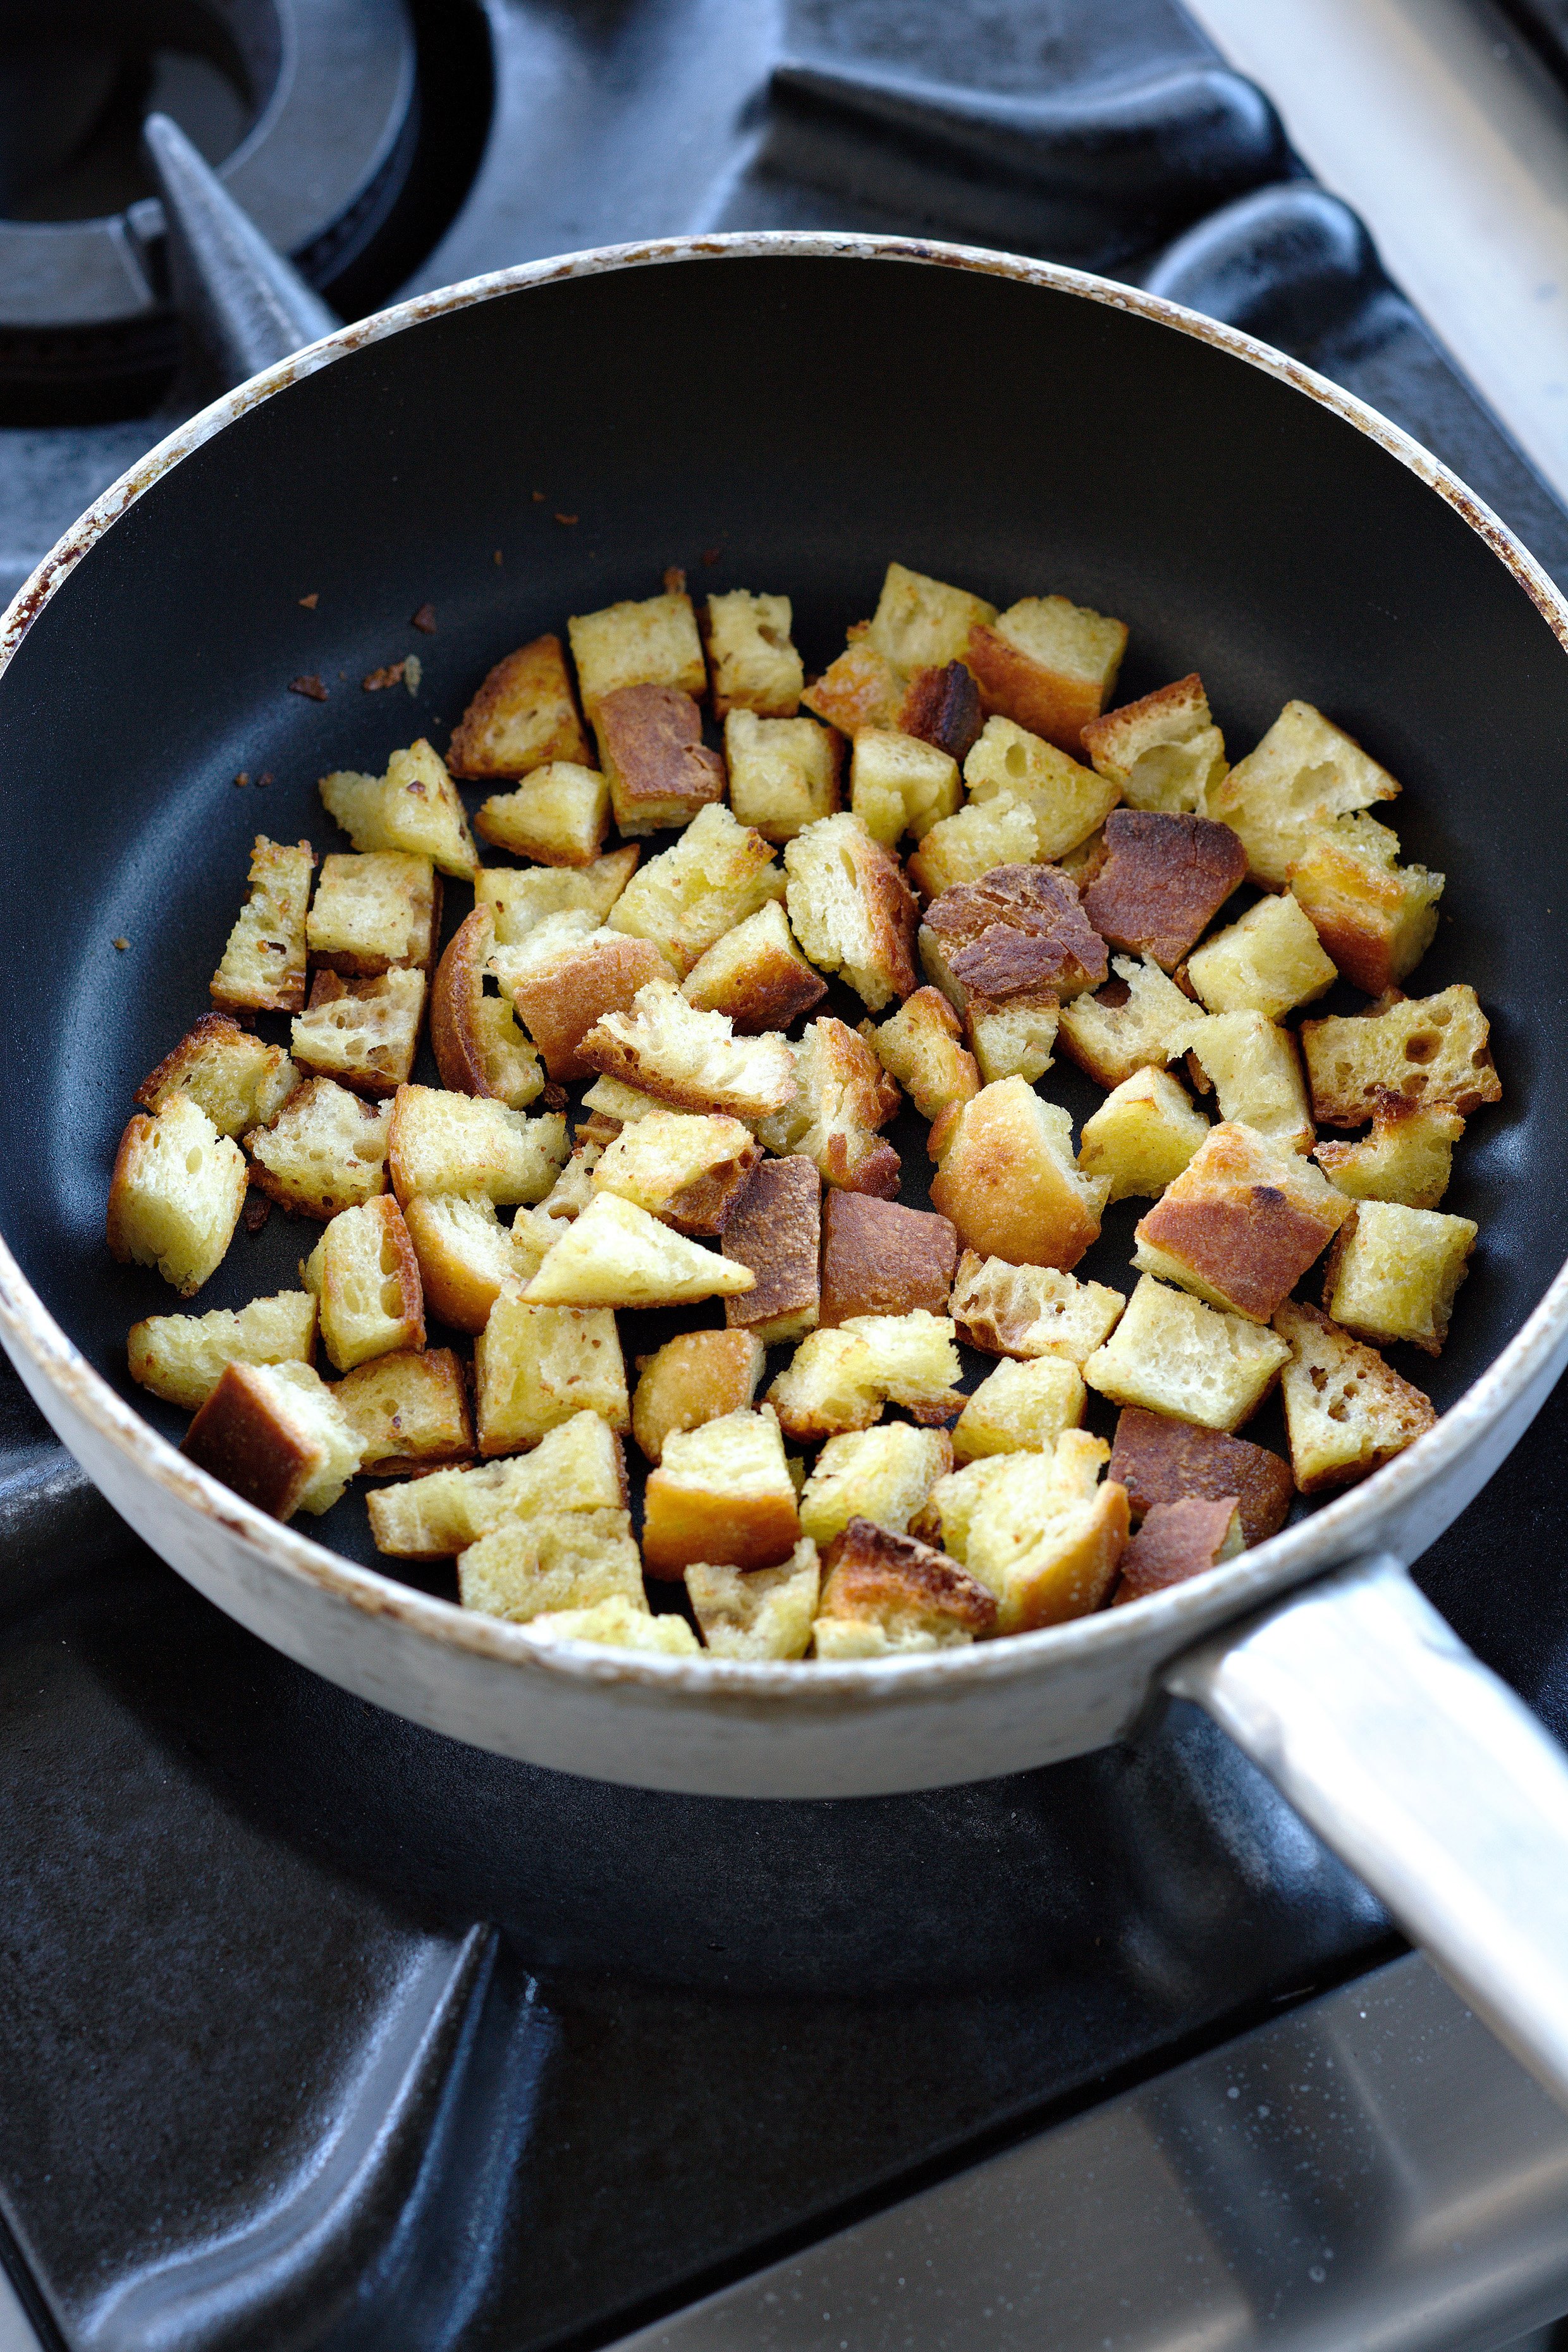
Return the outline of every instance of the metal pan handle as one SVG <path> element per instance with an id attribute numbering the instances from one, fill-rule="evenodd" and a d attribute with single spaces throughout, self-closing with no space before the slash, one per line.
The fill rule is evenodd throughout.
<path id="1" fill-rule="evenodd" d="M 1568 1757 L 1519 1699 L 1465 1648 L 1391 1556 L 1352 1565 L 1178 1660 L 1163 1677 L 1169 1692 L 1201 1705 L 1266 1772 L 1306 1821 L 1384 1902 L 1399 1923 L 1544 2088 L 1568 2108 Z"/>

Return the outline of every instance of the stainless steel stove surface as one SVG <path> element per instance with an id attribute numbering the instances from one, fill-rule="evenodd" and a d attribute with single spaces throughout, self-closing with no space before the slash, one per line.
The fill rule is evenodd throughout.
<path id="1" fill-rule="evenodd" d="M 524 2352 L 637 2338 L 649 2346 L 1147 2348 L 1361 2345 L 1479 2352 L 1568 2310 L 1568 2127 L 1234 1749 L 1180 1706 L 1130 1748 L 1012 1780 L 903 1800 L 764 1806 L 686 1801 L 576 1782 L 443 1742 L 324 1685 L 239 1632 L 132 1542 L 53 1444 L 8 1372 L 0 1373 L 1 2221 L 18 2328 L 71 2352 L 348 2352 L 367 2347 Z M 83 503 L 205 394 L 202 347 L 182 349 L 168 289 L 212 323 L 169 255 L 135 135 L 149 105 L 170 111 L 322 299 L 350 315 L 411 288 L 589 243 L 679 229 L 821 225 L 910 229 L 1031 250 L 1140 279 L 1268 336 L 1385 407 L 1459 468 L 1568 583 L 1568 518 L 1384 273 L 1363 224 L 1307 175 L 1268 100 L 1167 0 L 608 0 L 546 7 L 485 0 L 194 0 L 184 9 L 69 3 L 48 21 L 0 8 L 0 573 L 13 589 Z M 1568 1414 L 1555 1399 L 1498 1481 L 1422 1564 L 1421 1580 L 1468 1642 L 1568 1733 L 1568 1593 L 1560 1567 Z"/>

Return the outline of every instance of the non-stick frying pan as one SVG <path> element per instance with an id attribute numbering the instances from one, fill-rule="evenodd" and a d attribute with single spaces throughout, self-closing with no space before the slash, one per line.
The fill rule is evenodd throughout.
<path id="1" fill-rule="evenodd" d="M 1563 747 L 1568 741 L 1568 606 L 1474 498 L 1391 425 L 1273 352 L 1146 296 L 1042 265 L 889 240 L 775 235 L 619 250 L 531 267 L 426 298 L 335 336 L 216 404 L 118 486 L 55 552 L 9 614 L 2 675 L 0 1334 L 50 1421 L 130 1522 L 199 1589 L 270 1642 L 349 1687 L 460 1738 L 569 1770 L 672 1790 L 785 1797 L 902 1790 L 1011 1772 L 1117 1739 L 1164 1687 L 1201 1700 L 1254 1755 L 1560 2095 L 1568 2100 L 1568 1769 L 1530 1716 L 1457 1645 L 1403 1572 L 1506 1456 L 1568 1356 L 1568 1067 L 1556 1037 L 1568 985 Z M 859 1665 L 750 1665 L 551 1647 L 377 1569 L 353 1504 L 310 1534 L 265 1518 L 176 1455 L 180 1422 L 126 1384 L 125 1328 L 163 1302 L 154 1277 L 110 1265 L 101 1240 L 106 1173 L 135 1086 L 196 1013 L 241 891 L 251 835 L 327 839 L 314 780 L 450 724 L 488 665 L 568 613 L 651 592 L 671 562 L 710 584 L 787 590 L 808 665 L 828 659 L 894 557 L 995 599 L 1061 589 L 1131 624 L 1129 695 L 1198 667 L 1233 746 L 1247 748 L 1292 695 L 1321 705 L 1402 779 L 1405 852 L 1448 874 L 1444 920 L 1419 984 L 1470 981 L 1491 1016 L 1505 1103 L 1471 1122 L 1449 1204 L 1478 1219 L 1481 1243 L 1441 1360 L 1411 1367 L 1446 1412 L 1438 1427 L 1384 1471 L 1227 1568 L 1131 1609 L 954 1654 Z M 241 1236 L 200 1304 L 231 1304 L 289 1281 L 310 1236 L 277 1215 L 259 1238 Z M 426 665 L 418 699 L 360 691 L 363 675 L 416 648 Z M 1114 1223 L 1087 1273 L 1125 1274 L 1129 1232 Z M 1499 1577 L 1509 1575 L 1506 1478 L 1498 1488 Z M 438 634 L 411 639 L 408 615 L 430 602 Z M 287 691 L 300 673 L 326 681 L 324 704 Z M 1070 1072 L 1045 1082 L 1079 1112 Z"/>

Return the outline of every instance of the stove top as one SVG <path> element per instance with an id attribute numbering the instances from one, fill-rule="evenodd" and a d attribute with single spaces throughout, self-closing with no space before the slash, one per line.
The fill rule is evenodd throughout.
<path id="1" fill-rule="evenodd" d="M 1270 2136 L 1226 2141 L 1226 2067 L 1304 2067 L 1310 2037 L 1371 1983 L 1384 2064 L 1491 2099 L 1458 2263 L 1468 2299 L 1451 2326 L 1420 2305 L 1426 2141 L 1452 2129 L 1444 2097 L 1388 2126 L 1378 2176 L 1406 2231 L 1340 2221 L 1332 2342 L 1360 2341 L 1367 2311 L 1421 2310 L 1422 2347 L 1491 2342 L 1568 2303 L 1568 2278 L 1521 2257 L 1516 2175 L 1568 2163 L 1537 2094 L 1400 1948 L 1377 1906 L 1203 1717 L 1173 1706 L 1138 1745 L 1007 1781 L 907 1799 L 791 1806 L 710 1802 L 596 1786 L 490 1759 L 381 1714 L 264 1649 L 134 1544 L 50 1441 L 8 1371 L 0 1375 L 0 1786 L 7 2000 L 0 2003 L 0 2248 L 41 2341 L 78 2352 L 585 2347 L 646 2322 L 657 2340 L 826 2343 L 805 2305 L 826 2275 L 801 2249 L 851 2223 L 885 2252 L 935 2181 L 1038 2180 L 1057 2228 L 1019 2237 L 1031 2263 L 1115 2264 L 1108 2213 L 1131 2218 L 1125 2321 L 1085 2294 L 1055 2314 L 1054 2347 L 1245 2341 L 1272 2323 L 1298 2242 L 1220 2243 L 1235 2291 L 1207 2305 L 1142 2235 L 1149 2099 L 1224 2168 Z M 777 11 L 732 0 L 487 1 L 204 0 L 166 50 L 116 51 L 114 13 L 72 5 L 69 54 L 26 58 L 53 107 L 1 228 L 0 342 L 0 571 L 10 592 L 82 505 L 205 394 L 169 306 L 162 224 L 122 125 L 155 100 L 206 148 L 227 184 L 339 311 L 562 248 L 664 231 L 795 226 L 905 229 L 1009 245 L 1130 277 L 1266 335 L 1384 407 L 1459 468 L 1568 584 L 1568 520 L 1383 270 L 1360 221 L 1305 173 L 1270 107 L 1167 2 L 801 0 Z M 1568 1601 L 1553 1541 L 1568 1485 L 1568 1414 L 1555 1399 L 1511 1461 L 1509 1584 L 1495 1570 L 1495 1489 L 1426 1558 L 1421 1579 L 1468 1641 L 1568 1733 Z M 826 2303 L 857 2345 L 1037 2342 L 1037 2321 L 963 2304 L 963 2281 L 993 2293 L 984 2243 L 950 2204 L 938 2231 L 957 2260 L 929 2305 Z M 74 321 L 32 257 L 58 233 L 73 257 Z M 1265 2172 L 1280 2182 L 1317 2127 L 1300 2108 Z M 79 154 L 60 129 L 98 90 L 100 129 Z M 795 2295 L 796 2334 L 767 2316 L 766 2295 Z M 110 232 L 87 211 L 107 190 L 127 207 Z"/>

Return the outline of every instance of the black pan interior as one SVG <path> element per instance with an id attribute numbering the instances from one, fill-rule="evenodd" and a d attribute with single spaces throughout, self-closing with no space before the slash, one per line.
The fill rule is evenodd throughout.
<path id="1" fill-rule="evenodd" d="M 44 1302 L 94 1364 L 175 1439 L 184 1421 L 128 1383 L 122 1341 L 132 1320 L 180 1306 L 153 1273 L 112 1265 L 102 1240 L 106 1179 L 136 1085 L 207 1005 L 206 984 L 241 898 L 253 834 L 344 846 L 319 803 L 315 779 L 334 767 L 372 769 L 421 731 L 439 746 L 491 662 L 568 614 L 655 592 L 667 564 L 688 566 L 695 592 L 736 585 L 788 592 L 808 668 L 825 664 L 871 605 L 890 556 L 1005 603 L 1053 590 L 1127 618 L 1132 633 L 1121 698 L 1199 668 L 1236 759 L 1294 695 L 1317 702 L 1405 782 L 1394 819 L 1406 852 L 1449 876 L 1439 933 L 1416 984 L 1472 982 L 1489 1013 L 1506 1099 L 1471 1121 L 1445 1206 L 1477 1219 L 1481 1237 L 1443 1359 L 1394 1359 L 1446 1407 L 1515 1333 L 1568 1252 L 1564 1061 L 1556 1043 L 1565 992 L 1562 746 L 1568 738 L 1568 660 L 1530 598 L 1460 516 L 1366 437 L 1300 393 L 1205 342 L 1102 304 L 977 272 L 840 258 L 724 257 L 559 282 L 443 316 L 356 352 L 250 412 L 175 468 L 111 528 L 37 620 L 0 685 L 0 1227 Z M 318 1230 L 275 1214 L 258 1236 L 241 1232 L 196 1311 L 290 1284 Z M 1079 1272 L 1123 1284 L 1138 1203 L 1124 1203 Z M 352 1556 L 373 1559 L 362 1506 L 349 1499 L 315 1530 Z M 362 691 L 363 675 L 412 651 L 425 665 L 420 694 Z M 910 1202 L 924 1200 L 924 1129 L 897 1131 Z M 1068 1066 L 1042 1082 L 1080 1118 L 1100 1097 Z M 656 1318 L 629 1318 L 627 1356 L 659 1336 Z M 302 672 L 327 683 L 324 704 L 287 690 Z M 437 634 L 413 632 L 410 614 L 429 601 Z M 448 932 L 469 899 L 448 887 Z"/>

